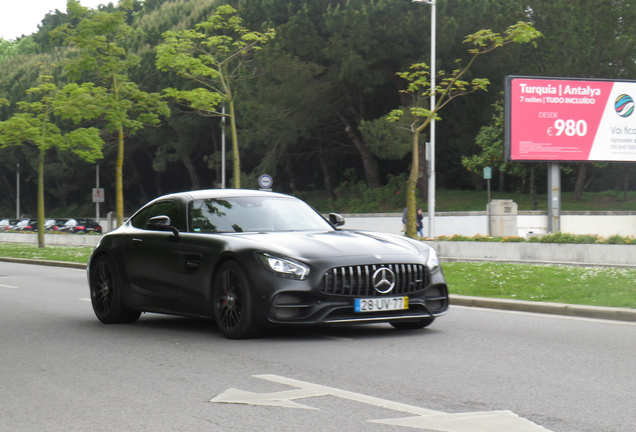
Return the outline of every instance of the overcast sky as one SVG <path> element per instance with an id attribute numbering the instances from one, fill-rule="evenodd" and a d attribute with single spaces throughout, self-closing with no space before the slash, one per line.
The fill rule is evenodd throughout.
<path id="1" fill-rule="evenodd" d="M 0 37 L 9 40 L 13 40 L 23 35 L 29 35 L 37 31 L 37 27 L 47 13 L 58 9 L 65 13 L 67 0 L 0 0 Z M 118 0 L 79 0 L 81 5 L 90 8 L 95 8 L 101 4 L 116 3 Z"/>

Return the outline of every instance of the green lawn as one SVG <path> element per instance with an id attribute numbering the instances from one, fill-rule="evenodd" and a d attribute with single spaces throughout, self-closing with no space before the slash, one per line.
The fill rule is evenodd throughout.
<path id="1" fill-rule="evenodd" d="M 636 308 L 636 269 L 602 267 L 585 267 L 552 265 L 508 264 L 481 262 L 447 262 L 443 266 L 451 294 L 485 297 L 602 306 Z M 0 256 L 46 260 L 86 263 L 93 249 L 89 247 L 69 247 L 59 246 L 40 249 L 34 245 L 0 243 Z"/>
<path id="2" fill-rule="evenodd" d="M 482 262 L 449 262 L 443 264 L 444 270 L 451 294 L 485 297 L 599 306 L 636 308 L 636 286 L 633 282 L 636 278 L 636 269 L 605 267 L 564 266 L 560 265 L 507 264 Z"/>
<path id="3" fill-rule="evenodd" d="M 87 263 L 89 257 L 93 249 L 92 247 L 51 246 L 43 248 L 38 248 L 37 245 L 26 244 L 0 243 L 0 257 L 6 257 L 45 260 L 69 262 L 82 263 Z"/>

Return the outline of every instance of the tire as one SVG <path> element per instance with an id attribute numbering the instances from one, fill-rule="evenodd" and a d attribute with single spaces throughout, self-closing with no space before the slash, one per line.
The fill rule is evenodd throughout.
<path id="1" fill-rule="evenodd" d="M 92 306 L 95 314 L 100 321 L 107 324 L 130 323 L 137 321 L 142 312 L 126 309 L 123 303 L 123 284 L 118 270 L 113 260 L 107 255 L 100 256 L 92 267 L 90 275 L 90 293 Z"/>
<path id="2" fill-rule="evenodd" d="M 236 261 L 228 261 L 222 265 L 215 277 L 213 292 L 214 315 L 218 328 L 225 337 L 231 339 L 242 339 L 254 337 L 260 335 L 260 330 L 256 328 L 253 310 L 251 291 L 248 280 L 244 272 Z"/>
<path id="3" fill-rule="evenodd" d="M 426 327 L 432 324 L 435 319 L 433 316 L 428 318 L 422 319 L 418 321 L 395 321 L 390 323 L 394 328 L 402 330 L 412 330 L 421 329 Z"/>

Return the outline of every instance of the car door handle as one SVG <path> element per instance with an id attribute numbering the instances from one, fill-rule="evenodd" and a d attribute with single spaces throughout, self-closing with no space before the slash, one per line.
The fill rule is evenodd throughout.
<path id="1" fill-rule="evenodd" d="M 132 244 L 135 245 L 141 245 L 143 242 L 143 240 L 138 238 L 132 238 Z"/>

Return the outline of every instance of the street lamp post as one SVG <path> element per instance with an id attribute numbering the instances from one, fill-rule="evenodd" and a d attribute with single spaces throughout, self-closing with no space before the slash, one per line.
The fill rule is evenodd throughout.
<path id="1" fill-rule="evenodd" d="M 21 164 L 17 163 L 16 182 L 16 219 L 20 219 L 20 165 Z"/>
<path id="2" fill-rule="evenodd" d="M 436 176 L 435 165 L 435 120 L 433 116 L 430 122 L 430 147 L 426 153 L 429 158 L 428 162 L 428 230 L 429 238 L 435 237 L 435 180 Z M 431 49 L 430 72 L 430 82 L 431 86 L 430 95 L 430 109 L 433 110 L 436 104 L 436 97 L 435 93 L 436 83 L 436 73 L 435 62 L 436 54 L 435 50 L 436 44 L 436 0 L 411 0 L 414 2 L 423 2 L 431 5 Z"/>

